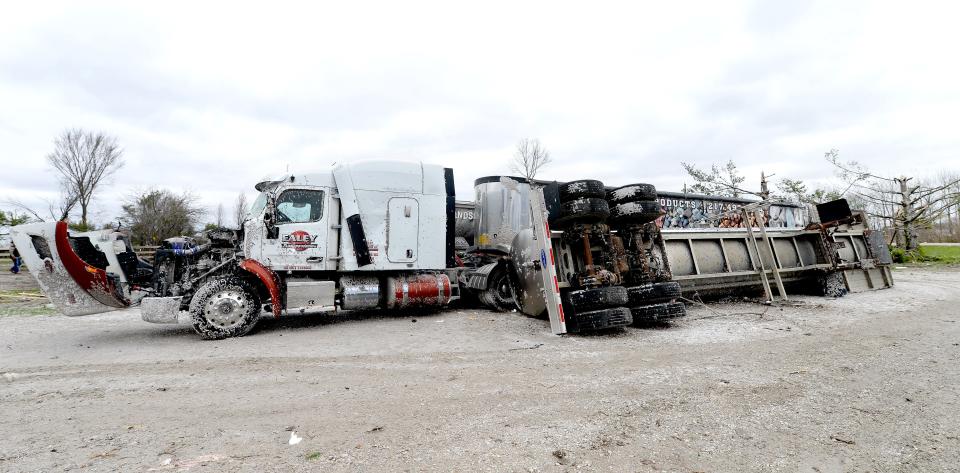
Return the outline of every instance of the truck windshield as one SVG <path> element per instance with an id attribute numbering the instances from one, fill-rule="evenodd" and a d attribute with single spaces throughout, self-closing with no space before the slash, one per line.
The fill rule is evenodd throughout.
<path id="1" fill-rule="evenodd" d="M 253 216 L 259 215 L 264 209 L 266 205 L 268 196 L 266 192 L 261 192 L 253 203 L 246 215 L 245 219 L 249 219 Z"/>

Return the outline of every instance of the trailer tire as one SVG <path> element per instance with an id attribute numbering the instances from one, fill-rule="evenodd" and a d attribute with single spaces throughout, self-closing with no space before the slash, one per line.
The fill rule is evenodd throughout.
<path id="1" fill-rule="evenodd" d="M 631 310 L 625 307 L 617 307 L 585 312 L 577 312 L 568 323 L 568 330 L 578 333 L 625 327 L 631 325 L 633 321 Z"/>
<path id="2" fill-rule="evenodd" d="M 569 294 L 571 304 L 577 312 L 582 311 L 589 311 L 613 307 L 617 307 L 627 305 L 628 301 L 627 289 L 622 286 L 608 286 L 574 291 Z"/>
<path id="3" fill-rule="evenodd" d="M 561 208 L 560 217 L 556 220 L 555 224 L 559 226 L 575 223 L 597 223 L 606 219 L 610 214 L 610 209 L 608 204 L 603 198 L 589 197 L 587 198 L 581 198 L 562 203 Z"/>
<path id="4" fill-rule="evenodd" d="M 657 200 L 656 188 L 652 184 L 638 183 L 624 186 L 612 190 L 607 193 L 607 200 L 612 204 L 617 204 L 640 201 L 650 201 Z"/>
<path id="5" fill-rule="evenodd" d="M 500 265 L 493 269 L 488 277 L 487 289 L 478 293 L 478 298 L 483 304 L 492 309 L 499 311 L 509 311 L 517 308 L 516 299 L 514 295 L 508 271 L 503 265 Z"/>
<path id="6" fill-rule="evenodd" d="M 249 282 L 236 277 L 228 277 L 209 280 L 198 289 L 191 300 L 189 308 L 193 323 L 194 330 L 205 340 L 215 340 L 242 336 L 250 332 L 258 322 L 261 310 L 260 300 L 257 292 Z"/>
<path id="7" fill-rule="evenodd" d="M 630 309 L 633 319 L 634 326 L 641 326 L 678 317 L 686 316 L 685 304 L 678 302 L 669 302 L 665 303 L 634 307 Z"/>
<path id="8" fill-rule="evenodd" d="M 559 185 L 559 194 L 561 202 L 568 202 L 577 199 L 594 197 L 599 198 L 606 198 L 606 189 L 603 183 L 597 180 L 576 180 Z"/>
<path id="9" fill-rule="evenodd" d="M 819 278 L 819 282 L 823 296 L 837 298 L 842 297 L 848 293 L 847 287 L 845 281 L 841 272 L 831 272 L 823 275 Z"/>
<path id="10" fill-rule="evenodd" d="M 627 288 L 628 298 L 628 305 L 632 307 L 673 301 L 681 296 L 681 288 L 679 283 L 674 281 L 668 281 L 669 282 L 650 283 Z"/>
<path id="11" fill-rule="evenodd" d="M 612 224 L 641 224 L 650 222 L 657 219 L 661 214 L 661 207 L 659 201 L 635 201 L 618 204 L 614 206 L 610 209 L 610 215 L 609 219 Z"/>

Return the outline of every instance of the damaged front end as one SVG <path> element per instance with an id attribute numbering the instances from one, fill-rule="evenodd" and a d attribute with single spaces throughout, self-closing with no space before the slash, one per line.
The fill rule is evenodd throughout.
<path id="1" fill-rule="evenodd" d="M 11 229 L 11 237 L 26 266 L 42 290 L 59 312 L 69 316 L 80 316 L 129 307 L 142 297 L 141 284 L 149 284 L 153 267 L 138 258 L 124 234 L 111 230 L 104 230 L 71 234 L 66 222 L 40 223 L 16 226 Z"/>
<path id="2" fill-rule="evenodd" d="M 140 305 L 142 318 L 152 323 L 176 323 L 179 312 L 185 309 L 197 287 L 208 277 L 219 273 L 232 271 L 237 264 L 235 258 L 239 237 L 235 230 L 219 229 L 206 232 L 201 241 L 188 236 L 165 239 L 155 251 L 152 264 L 138 257 L 125 234 L 114 230 L 104 230 L 76 233 L 70 231 L 65 222 L 19 225 L 11 230 L 12 239 L 27 268 L 37 281 L 41 289 L 60 313 L 70 316 L 86 315 Z"/>

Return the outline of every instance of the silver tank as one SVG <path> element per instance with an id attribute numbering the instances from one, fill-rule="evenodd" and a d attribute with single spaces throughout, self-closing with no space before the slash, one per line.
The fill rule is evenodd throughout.
<path id="1" fill-rule="evenodd" d="M 478 250 L 499 252 L 509 254 L 514 237 L 523 229 L 532 227 L 529 202 L 530 185 L 527 180 L 519 177 L 491 176 L 475 180 L 476 204 L 473 223 L 474 233 L 474 243 Z"/>
<path id="2" fill-rule="evenodd" d="M 510 255 L 517 273 L 518 291 L 516 298 L 522 313 L 533 316 L 538 316 L 546 310 L 546 302 L 544 294 L 543 280 L 541 276 L 539 268 L 532 263 L 540 258 L 532 227 L 518 232 L 513 242 Z"/>

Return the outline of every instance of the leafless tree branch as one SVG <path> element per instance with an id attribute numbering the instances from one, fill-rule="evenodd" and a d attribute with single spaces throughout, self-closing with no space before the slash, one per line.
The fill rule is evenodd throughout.
<path id="1" fill-rule="evenodd" d="M 539 140 L 524 138 L 519 141 L 513 158 L 510 164 L 511 171 L 518 174 L 531 181 L 533 180 L 542 168 L 553 162 L 548 151 L 542 145 Z"/>

